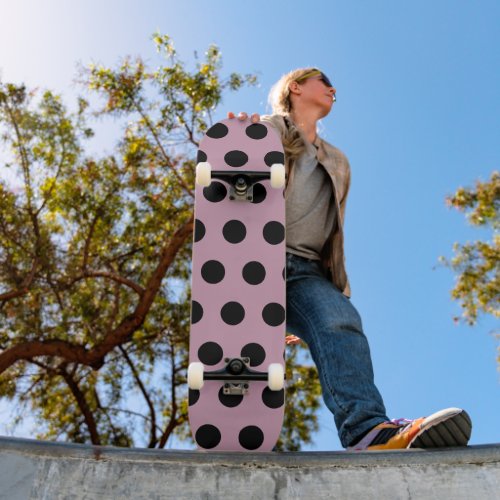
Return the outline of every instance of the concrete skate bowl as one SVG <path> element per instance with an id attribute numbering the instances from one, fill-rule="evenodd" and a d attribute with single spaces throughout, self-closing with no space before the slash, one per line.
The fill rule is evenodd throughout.
<path id="1" fill-rule="evenodd" d="M 443 499 L 492 500 L 500 498 L 500 444 L 472 446 L 465 448 L 431 450 L 407 450 L 355 453 L 347 452 L 227 453 L 214 453 L 174 450 L 129 449 L 48 442 L 25 439 L 0 437 L 0 498 L 9 500 L 32 499 L 176 499 L 324 499 Z"/>

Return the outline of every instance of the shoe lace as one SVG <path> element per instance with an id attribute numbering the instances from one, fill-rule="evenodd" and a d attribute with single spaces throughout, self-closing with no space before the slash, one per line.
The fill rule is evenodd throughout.
<path id="1" fill-rule="evenodd" d="M 393 419 L 388 422 L 397 425 L 402 425 L 405 423 L 410 423 L 410 424 L 414 422 L 414 419 L 401 418 L 397 419 Z"/>
<path id="2" fill-rule="evenodd" d="M 388 422 L 396 425 L 400 427 L 401 427 L 398 432 L 398 434 L 405 431 L 408 428 L 415 422 L 415 419 L 400 418 L 398 419 L 393 419 L 389 421 Z"/>
<path id="3" fill-rule="evenodd" d="M 366 449 L 369 445 L 374 443 L 376 444 L 385 443 L 387 439 L 391 438 L 393 435 L 402 433 L 412 425 L 415 421 L 415 419 L 400 418 L 398 419 L 394 419 L 383 422 L 385 424 L 390 424 L 397 425 L 398 429 L 388 433 L 385 431 L 391 431 L 388 429 L 382 429 L 374 436 L 369 433 L 360 440 L 353 448 L 359 450 Z M 384 437 L 382 437 L 382 441 L 376 443 L 377 439 L 381 438 L 380 433 L 384 433 Z"/>

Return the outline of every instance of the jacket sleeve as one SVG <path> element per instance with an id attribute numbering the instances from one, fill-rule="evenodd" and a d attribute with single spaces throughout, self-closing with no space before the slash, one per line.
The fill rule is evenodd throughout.
<path id="1" fill-rule="evenodd" d="M 351 177 L 351 171 L 349 162 L 346 156 L 342 155 L 345 162 L 346 171 L 345 174 L 345 190 L 342 198 L 339 203 L 340 207 L 340 217 L 342 222 L 342 226 L 345 227 L 345 222 L 344 224 L 346 206 L 348 194 L 350 189 Z M 349 299 L 352 293 L 348 276 L 346 286 L 343 292 Z M 346 268 L 346 257 L 344 252 L 344 268 Z"/>
<path id="2" fill-rule="evenodd" d="M 351 171 L 349 162 L 346 156 L 342 154 L 342 159 L 344 163 L 345 167 L 345 174 L 343 196 L 339 201 L 340 209 L 340 217 L 343 226 L 344 224 L 345 212 L 347 199 L 350 188 L 351 178 Z"/>

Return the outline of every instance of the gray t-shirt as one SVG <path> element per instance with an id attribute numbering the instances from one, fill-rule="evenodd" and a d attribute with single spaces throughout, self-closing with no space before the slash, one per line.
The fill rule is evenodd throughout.
<path id="1" fill-rule="evenodd" d="M 320 260 L 320 253 L 333 228 L 335 211 L 335 203 L 332 182 L 328 174 L 322 165 L 318 163 L 316 156 L 316 147 L 310 143 L 306 143 L 306 149 L 302 156 L 296 161 L 293 181 L 293 185 L 288 186 L 286 196 L 286 251 L 309 259 Z"/>

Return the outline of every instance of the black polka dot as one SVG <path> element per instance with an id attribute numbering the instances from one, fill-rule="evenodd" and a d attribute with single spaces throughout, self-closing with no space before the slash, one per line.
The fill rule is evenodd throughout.
<path id="1" fill-rule="evenodd" d="M 221 388 L 218 395 L 219 399 L 220 402 L 226 407 L 230 408 L 238 406 L 243 400 L 244 396 L 242 395 L 228 395 L 224 394 L 223 390 L 223 386 Z"/>
<path id="2" fill-rule="evenodd" d="M 192 300 L 191 305 L 191 323 L 194 324 L 201 320 L 203 316 L 203 308 L 200 303 L 194 300 Z"/>
<path id="3" fill-rule="evenodd" d="M 227 126 L 221 123 L 217 123 L 211 127 L 206 133 L 207 136 L 211 138 L 218 139 L 225 137 L 228 134 L 229 130 Z"/>
<path id="4" fill-rule="evenodd" d="M 255 343 L 249 343 L 244 346 L 241 351 L 241 357 L 250 357 L 250 366 L 254 367 L 259 365 L 263 363 L 266 357 L 265 349 L 259 344 Z"/>
<path id="5" fill-rule="evenodd" d="M 264 322 L 270 326 L 277 326 L 281 324 L 285 321 L 285 310 L 281 304 L 275 303 L 269 303 L 263 308 L 262 315 Z"/>
<path id="6" fill-rule="evenodd" d="M 207 424 L 199 427 L 195 434 L 195 440 L 199 446 L 206 449 L 210 449 L 216 447 L 220 442 L 221 438 L 221 434 L 218 428 L 213 425 Z"/>
<path id="7" fill-rule="evenodd" d="M 266 272 L 264 266 L 259 262 L 255 261 L 251 261 L 244 266 L 242 273 L 244 280 L 249 284 L 253 285 L 257 285 L 263 282 L 266 276 Z"/>
<path id="8" fill-rule="evenodd" d="M 262 202 L 266 199 L 267 195 L 267 191 L 263 184 L 259 183 L 256 183 L 253 188 L 253 198 L 252 203 L 257 204 Z"/>
<path id="9" fill-rule="evenodd" d="M 201 150 L 198 150 L 197 157 L 197 163 L 204 162 L 208 161 L 207 160 L 207 156 L 205 152 Z"/>
<path id="10" fill-rule="evenodd" d="M 262 400 L 267 407 L 275 409 L 284 406 L 284 400 L 285 394 L 284 389 L 277 391 L 273 391 L 267 387 L 262 391 Z"/>
<path id="11" fill-rule="evenodd" d="M 224 279 L 225 273 L 225 269 L 222 263 L 218 261 L 214 260 L 206 261 L 201 268 L 201 274 L 203 278 L 207 283 L 214 284 L 218 283 Z"/>
<path id="12" fill-rule="evenodd" d="M 286 282 L 286 267 L 284 267 L 282 273 L 283 278 Z"/>
<path id="13" fill-rule="evenodd" d="M 284 239 L 285 235 L 285 229 L 283 224 L 277 221 L 270 221 L 264 226 L 263 233 L 264 238 L 267 243 L 274 245 L 281 243 Z"/>
<path id="14" fill-rule="evenodd" d="M 265 139 L 263 138 L 267 136 L 267 127 L 261 123 L 252 123 L 252 125 L 250 125 L 246 128 L 245 132 L 250 139 Z"/>
<path id="15" fill-rule="evenodd" d="M 205 236 L 206 230 L 205 226 L 201 220 L 197 219 L 195 219 L 194 237 L 194 241 L 197 242 L 201 240 Z"/>
<path id="16" fill-rule="evenodd" d="M 223 234 L 224 238 L 227 242 L 235 244 L 239 243 L 245 239 L 246 235 L 246 228 L 244 224 L 240 221 L 236 220 L 231 220 L 224 225 L 223 230 Z"/>
<path id="17" fill-rule="evenodd" d="M 271 151 L 265 155 L 264 160 L 267 166 L 271 167 L 274 164 L 284 164 L 284 155 L 282 152 L 276 151 Z"/>
<path id="18" fill-rule="evenodd" d="M 209 365 L 215 365 L 221 361 L 223 356 L 223 352 L 222 348 L 218 343 L 214 342 L 206 342 L 202 344 L 198 350 L 198 357 L 200 361 L 204 364 Z"/>
<path id="19" fill-rule="evenodd" d="M 215 203 L 224 200 L 227 194 L 227 190 L 226 186 L 222 183 L 217 181 L 212 181 L 211 184 L 203 189 L 203 194 L 206 200 Z"/>
<path id="20" fill-rule="evenodd" d="M 255 426 L 247 426 L 240 431 L 239 436 L 239 441 L 240 445 L 246 449 L 250 450 L 254 450 L 260 447 L 264 440 L 264 435 L 262 431 L 259 427 Z"/>
<path id="21" fill-rule="evenodd" d="M 237 150 L 233 150 L 226 153 L 224 157 L 226 164 L 232 167 L 241 167 L 245 165 L 248 161 L 248 156 L 245 152 Z"/>
<path id="22" fill-rule="evenodd" d="M 188 400 L 189 402 L 189 406 L 193 406 L 198 400 L 200 396 L 200 392 L 199 390 L 195 390 L 189 389 L 189 396 Z"/>
<path id="23" fill-rule="evenodd" d="M 242 322 L 245 315 L 245 311 L 242 305 L 237 302 L 228 302 L 222 307 L 221 312 L 221 316 L 223 321 L 227 324 L 232 325 L 236 325 Z"/>

